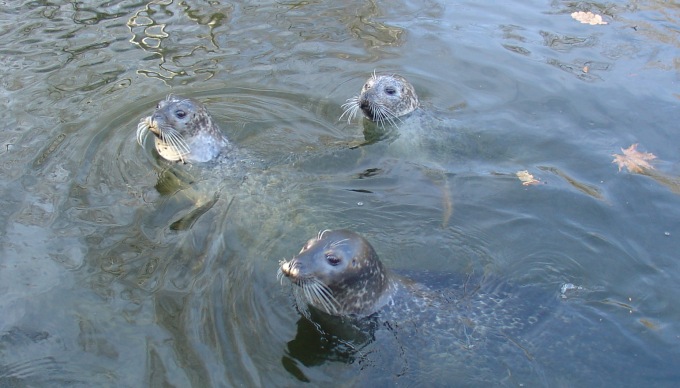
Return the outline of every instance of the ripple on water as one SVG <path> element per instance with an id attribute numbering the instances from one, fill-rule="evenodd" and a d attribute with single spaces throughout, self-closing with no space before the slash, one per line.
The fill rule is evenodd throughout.
<path id="1" fill-rule="evenodd" d="M 469 385 L 530 385 L 648 385 L 650 381 L 671 387 L 677 380 L 677 320 L 677 192 L 673 185 L 678 115 L 675 68 L 677 11 L 665 2 L 629 6 L 555 2 L 459 3 L 404 1 L 390 5 L 366 1 L 244 4 L 190 1 L 112 1 L 98 5 L 34 2 L 0 9 L 0 94 L 3 104 L 0 136 L 1 250 L 0 385 L 278 385 L 296 385 L 302 377 L 316 384 L 439 382 L 448 377 Z M 443 310 L 474 308 L 505 314 L 497 321 L 513 323 L 547 310 L 521 338 L 503 336 L 490 318 L 491 334 L 474 349 L 474 319 L 462 319 L 458 337 L 418 324 L 376 328 L 371 342 L 338 341 L 338 335 L 320 336 L 318 323 L 302 320 L 289 293 L 276 282 L 277 260 L 293 255 L 306 238 L 324 228 L 351 227 L 370 238 L 387 264 L 412 274 L 426 268 L 425 284 L 451 289 Z M 249 153 L 242 173 L 216 174 L 190 166 L 167 165 L 153 157 L 150 143 L 140 148 L 133 139 L 136 125 L 170 90 L 204 101 L 233 141 Z M 414 156 L 405 141 L 399 152 L 389 134 L 374 134 L 364 124 L 339 122 L 342 101 L 354 94 L 372 70 L 401 73 L 411 78 L 442 136 Z M 460 297 L 460 273 L 492 278 L 492 292 L 511 282 L 509 303 L 499 309 Z M 609 155 L 637 141 L 658 156 L 657 176 L 617 172 Z M 574 11 L 600 12 L 611 24 L 600 26 L 582 25 L 569 16 Z M 515 175 L 526 170 L 543 184 L 524 187 Z M 171 227 L 199 204 L 201 210 L 180 227 Z M 507 353 L 522 361 L 504 368 Z M 561 297 L 562 285 L 582 287 Z"/>

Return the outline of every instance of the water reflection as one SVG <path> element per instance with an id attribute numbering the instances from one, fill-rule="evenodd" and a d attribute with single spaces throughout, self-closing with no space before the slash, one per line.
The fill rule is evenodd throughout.
<path id="1" fill-rule="evenodd" d="M 158 68 L 137 70 L 143 75 L 167 81 L 177 77 L 198 77 L 204 81 L 214 77 L 219 71 L 218 64 L 223 54 L 218 54 L 220 47 L 216 37 L 221 33 L 231 17 L 233 6 L 228 4 L 223 6 L 216 3 L 210 8 L 193 5 L 188 2 L 176 3 L 172 1 L 149 2 L 144 8 L 139 10 L 128 20 L 127 24 L 133 36 L 129 41 L 161 60 Z M 176 25 L 184 26 L 188 23 L 197 26 L 206 32 L 189 35 L 181 29 L 176 29 Z M 186 18 L 186 22 L 179 21 Z"/>
<path id="2" fill-rule="evenodd" d="M 311 315 L 301 317 L 296 323 L 296 336 L 286 344 L 286 354 L 282 357 L 281 362 L 286 371 L 301 381 L 308 382 L 312 381 L 305 374 L 298 365 L 299 363 L 306 368 L 311 368 L 330 362 L 350 365 L 363 362 L 362 358 L 366 357 L 361 351 L 375 339 L 375 332 L 379 323 L 375 317 L 369 318 L 359 322 L 349 322 L 336 317 L 331 317 L 312 309 Z"/>

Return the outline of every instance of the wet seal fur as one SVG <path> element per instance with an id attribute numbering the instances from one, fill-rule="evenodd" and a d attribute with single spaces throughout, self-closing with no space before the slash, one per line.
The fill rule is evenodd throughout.
<path id="1" fill-rule="evenodd" d="M 420 107 L 418 97 L 412 84 L 404 77 L 396 74 L 386 75 L 376 75 L 374 72 L 371 77 L 365 82 L 359 95 L 349 98 L 346 103 L 341 106 L 345 110 L 339 119 L 347 118 L 349 123 L 357 115 L 359 110 L 368 119 L 381 125 L 387 122 L 393 125 L 402 117 L 411 113 Z"/>
<path id="2" fill-rule="evenodd" d="M 543 370 L 528 347 L 536 331 L 541 329 L 556 302 L 553 296 L 539 288 L 520 293 L 511 284 L 488 282 L 483 275 L 479 283 L 469 274 L 462 279 L 446 274 L 424 273 L 428 285 L 411 277 L 403 277 L 386 269 L 369 243 L 356 233 L 348 230 L 326 230 L 307 242 L 295 257 L 279 262 L 278 279 L 288 278 L 292 282 L 298 310 L 303 316 L 298 320 L 296 337 L 287 344 L 287 353 L 281 360 L 288 371 L 302 381 L 311 381 L 298 365 L 318 366 L 328 361 L 357 365 L 359 375 L 353 385 L 393 385 L 395 375 L 406 385 L 443 385 L 452 381 L 478 381 L 480 386 L 492 386 L 508 376 L 519 376 L 518 381 L 538 381 Z M 337 366 L 329 364 L 328 371 L 335 371 Z M 377 340 L 375 347 L 368 347 Z"/>
<path id="3" fill-rule="evenodd" d="M 393 275 L 384 267 L 370 243 L 355 232 L 348 230 L 325 230 L 307 242 L 298 254 L 288 261 L 281 261 L 277 275 L 281 282 L 284 276 L 299 287 L 295 287 L 295 296 L 299 307 L 304 313 L 304 304 L 309 305 L 328 314 L 336 316 L 351 316 L 364 317 L 376 312 L 391 300 L 400 283 L 400 279 Z"/>
<path id="4" fill-rule="evenodd" d="M 143 145 L 147 135 L 150 131 L 155 137 L 155 147 L 160 156 L 169 161 L 196 162 L 200 163 L 214 160 L 222 154 L 226 154 L 232 146 L 221 130 L 213 120 L 206 107 L 198 101 L 170 94 L 165 100 L 160 101 L 152 115 L 142 119 L 137 128 L 136 137 L 139 144 Z"/>

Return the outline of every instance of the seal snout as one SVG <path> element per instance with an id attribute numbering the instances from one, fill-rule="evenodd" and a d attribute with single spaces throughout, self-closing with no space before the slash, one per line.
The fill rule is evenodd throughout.
<path id="1" fill-rule="evenodd" d="M 299 263 L 296 259 L 292 259 L 289 261 L 281 261 L 280 267 L 281 273 L 285 276 L 289 278 L 296 278 L 299 274 L 300 270 L 299 267 Z"/>
<path id="2" fill-rule="evenodd" d="M 372 105 L 369 99 L 365 98 L 362 98 L 359 102 L 359 107 L 362 111 L 366 117 L 370 118 L 371 120 L 375 120 L 374 110 Z"/>
<path id="3" fill-rule="evenodd" d="M 162 131 L 161 131 L 159 123 L 156 117 L 156 115 L 154 115 L 149 118 L 148 123 L 148 130 L 154 135 L 159 138 L 163 137 L 162 136 Z"/>

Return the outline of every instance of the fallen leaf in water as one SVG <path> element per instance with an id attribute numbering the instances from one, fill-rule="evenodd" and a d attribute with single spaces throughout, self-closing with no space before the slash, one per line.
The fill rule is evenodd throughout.
<path id="1" fill-rule="evenodd" d="M 571 15 L 572 18 L 584 24 L 596 25 L 600 25 L 609 24 L 603 20 L 601 16 L 597 14 L 593 14 L 592 12 L 573 12 Z"/>
<path id="2" fill-rule="evenodd" d="M 611 155 L 616 157 L 611 163 L 617 163 L 620 172 L 624 166 L 632 173 L 642 173 L 646 170 L 651 170 L 655 168 L 647 161 L 650 161 L 656 159 L 655 154 L 637 151 L 638 144 L 636 143 L 625 149 L 621 148 L 623 155 L 615 154 Z"/>
<path id="3" fill-rule="evenodd" d="M 530 185 L 534 185 L 540 183 L 540 181 L 534 178 L 535 177 L 526 170 L 522 170 L 524 171 L 518 171 L 516 174 L 520 181 L 522 181 L 522 184 L 526 186 Z"/>
<path id="4" fill-rule="evenodd" d="M 659 325 L 647 319 L 643 318 L 642 317 L 639 321 L 646 327 L 649 329 L 654 330 L 658 330 L 660 329 Z"/>

